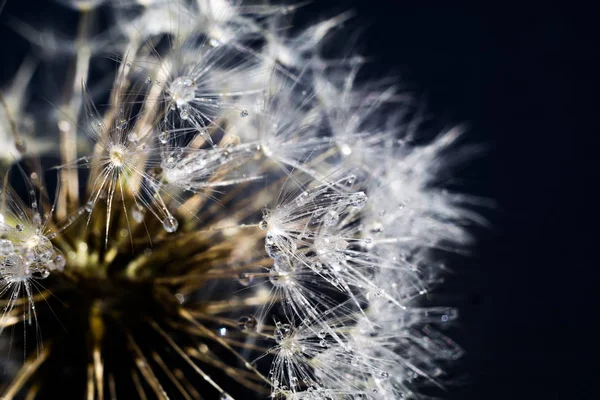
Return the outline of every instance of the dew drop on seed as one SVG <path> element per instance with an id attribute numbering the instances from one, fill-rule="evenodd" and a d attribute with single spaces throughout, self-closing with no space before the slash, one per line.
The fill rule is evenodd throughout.
<path id="1" fill-rule="evenodd" d="M 152 81 L 151 77 L 147 77 L 145 81 L 146 84 L 151 84 L 152 82 Z"/>
<path id="2" fill-rule="evenodd" d="M 167 216 L 163 221 L 163 227 L 168 233 L 172 233 L 176 231 L 178 228 L 178 221 L 172 216 Z"/>
<path id="3" fill-rule="evenodd" d="M 243 331 L 255 331 L 257 327 L 257 320 L 252 316 L 243 316 L 238 319 L 237 324 L 239 329 Z"/>
<path id="4" fill-rule="evenodd" d="M 260 229 L 265 230 L 267 229 L 268 225 L 267 221 L 263 220 L 261 221 L 260 221 L 259 225 Z"/>
<path id="5" fill-rule="evenodd" d="M 238 276 L 238 281 L 241 285 L 246 286 L 250 285 L 252 283 L 253 279 L 253 278 L 252 274 L 245 272 L 241 272 Z"/>
<path id="6" fill-rule="evenodd" d="M 11 254 L 14 250 L 14 248 L 13 244 L 10 240 L 6 239 L 2 239 L 1 241 L 0 239 L 0 256 L 6 256 Z"/>
<path id="7" fill-rule="evenodd" d="M 309 193 L 305 191 L 298 196 L 296 200 L 296 204 L 299 206 L 302 206 L 307 203 L 310 199 L 310 195 Z"/>
<path id="8" fill-rule="evenodd" d="M 177 293 L 176 292 L 175 297 L 179 303 L 179 304 L 183 304 L 185 300 L 185 298 L 183 294 L 181 293 Z"/>
<path id="9" fill-rule="evenodd" d="M 168 141 L 168 137 L 169 135 L 167 131 L 162 131 L 159 135 L 159 140 L 162 144 L 166 144 Z"/>
<path id="10" fill-rule="evenodd" d="M 277 343 L 281 343 L 289 334 L 291 331 L 291 325 L 287 324 L 283 324 L 279 323 L 276 327 L 274 333 L 275 340 Z"/>
<path id="11" fill-rule="evenodd" d="M 350 199 L 350 204 L 355 207 L 360 209 L 364 207 L 368 200 L 368 196 L 363 192 L 357 192 L 352 195 Z"/>
<path id="12" fill-rule="evenodd" d="M 339 215 L 336 211 L 332 210 L 331 210 L 327 212 L 323 218 L 323 224 L 326 226 L 333 226 L 337 224 L 339 220 Z"/>
<path id="13" fill-rule="evenodd" d="M 15 228 L 18 232 L 22 232 L 24 229 L 24 227 L 22 225 L 18 224 L 15 227 Z"/>
<path id="14" fill-rule="evenodd" d="M 133 206 L 131 211 L 132 219 L 136 222 L 138 223 L 142 222 L 143 218 L 143 214 L 142 213 L 139 209 L 138 206 Z"/>
<path id="15" fill-rule="evenodd" d="M 233 400 L 233 398 L 229 395 L 226 393 L 222 393 L 220 397 L 220 400 Z"/>
<path id="16" fill-rule="evenodd" d="M 247 117 L 249 114 L 247 110 L 243 110 L 240 112 L 240 116 L 243 118 Z"/>
<path id="17" fill-rule="evenodd" d="M 59 270 L 63 270 L 66 264 L 66 261 L 64 257 L 60 254 L 58 254 L 55 258 L 53 262 L 54 263 L 54 267 Z"/>

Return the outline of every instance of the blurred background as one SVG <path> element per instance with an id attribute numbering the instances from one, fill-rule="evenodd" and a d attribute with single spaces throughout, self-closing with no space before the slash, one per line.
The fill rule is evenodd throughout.
<path id="1" fill-rule="evenodd" d="M 449 264 L 452 271 L 436 296 L 443 304 L 459 307 L 461 318 L 448 334 L 465 348 L 466 354 L 456 367 L 456 382 L 443 397 L 449 399 L 598 399 L 593 387 L 598 362 L 592 340 L 596 339 L 594 303 L 598 305 L 598 262 L 592 251 L 598 238 L 597 211 L 598 154 L 586 156 L 586 151 L 596 150 L 597 92 L 591 89 L 599 49 L 595 38 L 598 10 L 537 4 L 533 2 L 507 3 L 392 0 L 328 0 L 306 5 L 298 14 L 299 21 L 331 16 L 350 8 L 356 11 L 355 18 L 347 23 L 348 44 L 372 59 L 364 73 L 373 77 L 398 76 L 405 91 L 412 94 L 432 118 L 425 123 L 431 132 L 461 124 L 467 131 L 466 143 L 485 145 L 485 152 L 457 172 L 467 193 L 495 200 L 497 206 L 483 211 L 490 224 L 475 231 L 478 241 L 468 257 L 457 257 Z M 9 25 L 9 21 L 47 21 L 50 25 L 75 28 L 73 13 L 50 1 L 9 0 L 0 16 L 0 41 L 3 52 L 0 80 L 5 84 L 31 46 Z"/>

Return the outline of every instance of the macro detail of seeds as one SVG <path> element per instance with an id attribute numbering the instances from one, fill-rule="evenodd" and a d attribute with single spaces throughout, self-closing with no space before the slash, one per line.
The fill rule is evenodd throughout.
<path id="1" fill-rule="evenodd" d="M 455 309 L 430 301 L 429 292 L 442 281 L 445 256 L 468 248 L 468 226 L 482 222 L 474 210 L 475 198 L 451 190 L 453 166 L 470 154 L 457 129 L 421 135 L 419 108 L 393 79 L 367 79 L 362 72 L 374 61 L 347 48 L 348 26 L 359 18 L 347 12 L 296 24 L 296 15 L 306 5 L 263 1 L 209 0 L 62 0 L 51 6 L 68 16 L 72 27 L 6 17 L 11 29 L 31 45 L 0 90 L 0 302 L 1 399 L 328 399 L 406 399 L 442 393 L 452 376 L 445 371 L 463 352 L 445 333 L 458 314 Z"/>

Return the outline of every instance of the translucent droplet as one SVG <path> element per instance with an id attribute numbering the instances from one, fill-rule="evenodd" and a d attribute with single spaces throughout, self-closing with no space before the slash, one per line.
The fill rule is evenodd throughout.
<path id="1" fill-rule="evenodd" d="M 249 114 L 247 110 L 243 110 L 240 112 L 240 116 L 243 118 L 247 117 Z"/>
<path id="2" fill-rule="evenodd" d="M 132 208 L 131 212 L 132 218 L 135 222 L 140 223 L 141 223 L 143 219 L 143 215 L 137 205 L 134 205 Z"/>
<path id="3" fill-rule="evenodd" d="M 177 78 L 170 84 L 169 89 L 170 95 L 174 102 L 179 107 L 186 105 L 190 102 L 194 100 L 197 86 L 193 78 L 186 76 L 182 76 Z"/>
<path id="4" fill-rule="evenodd" d="M 189 112 L 187 108 L 182 108 L 180 112 L 180 118 L 184 120 L 190 119 L 189 118 Z"/>
<path id="5" fill-rule="evenodd" d="M 91 213 L 93 209 L 94 205 L 94 202 L 92 201 L 88 201 L 84 207 L 86 212 Z"/>
<path id="6" fill-rule="evenodd" d="M 280 343 L 290 334 L 291 330 L 291 326 L 288 324 L 284 324 L 278 323 L 276 326 L 274 333 L 275 341 L 278 343 Z"/>
<path id="7" fill-rule="evenodd" d="M 289 278 L 293 271 L 293 267 L 291 262 L 287 256 L 283 255 L 279 255 L 275 258 L 273 266 L 269 273 L 269 280 L 274 286 L 279 287 L 290 284 L 290 282 L 294 282 Z"/>
<path id="8" fill-rule="evenodd" d="M 32 218 L 32 221 L 34 225 L 39 227 L 40 226 L 42 225 L 42 218 L 40 214 L 39 213 L 35 213 Z"/>
<path id="9" fill-rule="evenodd" d="M 146 84 L 151 84 L 152 82 L 152 81 L 151 77 L 147 77 L 145 81 Z"/>
<path id="10" fill-rule="evenodd" d="M 238 320 L 237 324 L 240 330 L 245 331 L 255 331 L 257 327 L 258 324 L 256 319 L 252 316 L 243 316 L 238 319 Z"/>
<path id="11" fill-rule="evenodd" d="M 326 226 L 333 226 L 337 224 L 340 218 L 338 213 L 334 210 L 330 210 L 324 215 L 323 220 L 323 224 Z"/>
<path id="12" fill-rule="evenodd" d="M 263 230 L 265 230 L 268 228 L 268 224 L 267 221 L 263 220 L 261 220 L 259 224 L 259 228 Z"/>
<path id="13" fill-rule="evenodd" d="M 241 285 L 246 286 L 250 285 L 252 283 L 253 279 L 253 275 L 247 272 L 241 272 L 238 276 L 238 280 Z"/>
<path id="14" fill-rule="evenodd" d="M 55 269 L 59 270 L 63 270 L 66 264 L 66 261 L 64 257 L 60 254 L 58 254 L 53 261 Z"/>
<path id="15" fill-rule="evenodd" d="M 368 199 L 367 195 L 363 192 L 357 192 L 352 195 L 350 199 L 350 205 L 360 209 L 364 207 L 368 200 Z"/>
<path id="16" fill-rule="evenodd" d="M 39 275 L 39 278 L 44 279 L 46 279 L 50 274 L 50 270 L 46 269 L 47 268 L 43 268 L 38 271 Z"/>
<path id="17" fill-rule="evenodd" d="M 276 259 L 278 256 L 293 253 L 297 250 L 297 246 L 294 240 L 286 236 L 282 235 L 275 235 L 268 233 L 265 239 L 265 250 L 268 256 L 274 259 Z"/>
<path id="18" fill-rule="evenodd" d="M 24 227 L 20 224 L 16 224 L 15 228 L 18 232 L 22 232 L 24 229 Z"/>
<path id="19" fill-rule="evenodd" d="M 296 203 L 298 206 L 302 206 L 307 203 L 310 199 L 311 195 L 306 191 L 302 193 L 296 198 Z"/>
<path id="20" fill-rule="evenodd" d="M 159 135 L 159 140 L 162 144 L 166 144 L 168 141 L 168 137 L 169 135 L 167 131 L 162 131 Z"/>
<path id="21" fill-rule="evenodd" d="M 233 400 L 233 398 L 229 395 L 226 393 L 222 393 L 220 396 L 220 400 Z"/>
<path id="22" fill-rule="evenodd" d="M 183 304 L 185 302 L 185 298 L 183 294 L 181 293 L 177 293 L 176 292 L 175 297 L 179 303 L 179 304 Z"/>
<path id="23" fill-rule="evenodd" d="M 13 253 L 14 249 L 13 243 L 10 240 L 6 239 L 1 239 L 0 242 L 0 254 L 1 256 L 5 256 Z"/>
<path id="24" fill-rule="evenodd" d="M 172 233 L 176 231 L 178 228 L 178 221 L 172 216 L 167 216 L 163 221 L 163 227 L 168 233 Z"/>

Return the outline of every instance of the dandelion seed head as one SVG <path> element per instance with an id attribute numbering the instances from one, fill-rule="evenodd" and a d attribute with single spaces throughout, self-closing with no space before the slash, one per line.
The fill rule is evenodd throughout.
<path id="1" fill-rule="evenodd" d="M 333 46 L 350 12 L 295 27 L 295 5 L 221 0 L 63 1 L 80 14 L 74 38 L 52 34 L 41 44 L 39 29 L 19 24 L 20 33 L 45 54 L 36 69 L 61 75 L 59 93 L 46 94 L 56 110 L 29 114 L 28 90 L 43 91 L 32 78 L 33 65 L 25 61 L 11 84 L 3 86 L 0 138 L 8 144 L 2 150 L 2 182 L 0 186 L 0 293 L 3 297 L 0 329 L 23 327 L 24 367 L 11 378 L 5 397 L 22 396 L 112 398 L 238 398 L 237 392 L 276 399 L 397 399 L 415 397 L 423 385 L 444 386 L 446 364 L 462 355 L 459 347 L 435 328 L 450 326 L 459 313 L 451 307 L 422 303 L 422 298 L 442 282 L 445 252 L 462 251 L 471 240 L 467 225 L 483 222 L 472 209 L 478 200 L 445 187 L 448 176 L 469 151 L 460 150 L 461 132 L 455 128 L 429 141 L 419 137 L 415 106 L 391 79 L 369 80 L 360 74 L 367 58 Z M 45 182 L 47 164 L 56 160 L 56 181 Z M 41 346 L 40 322 L 50 346 Z M 55 65 L 68 65 L 64 77 Z M 52 152 L 51 162 L 37 157 Z"/>

